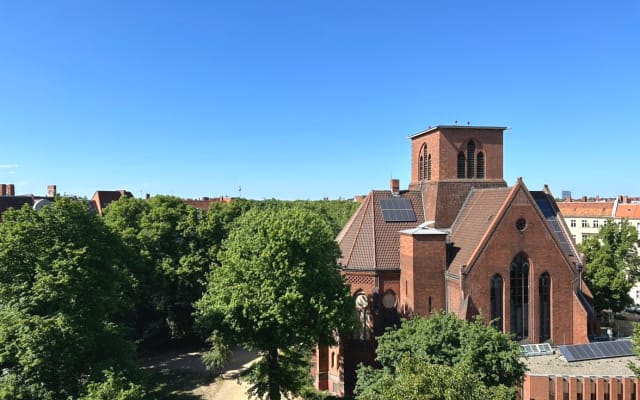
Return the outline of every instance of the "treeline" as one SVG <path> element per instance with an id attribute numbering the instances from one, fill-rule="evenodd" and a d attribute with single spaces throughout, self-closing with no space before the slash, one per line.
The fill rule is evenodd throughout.
<path id="1" fill-rule="evenodd" d="M 206 212 L 187 205 L 179 197 L 157 196 L 146 200 L 125 197 L 110 205 L 101 219 L 82 202 L 63 198 L 56 200 L 52 206 L 36 212 L 28 207 L 6 212 L 0 225 L 0 399 L 145 399 L 145 392 L 136 362 L 136 354 L 176 338 L 199 338 L 212 332 L 201 332 L 195 326 L 194 307 L 221 266 L 219 255 L 225 246 L 225 241 L 242 216 L 252 210 L 251 215 L 261 219 L 259 210 L 295 209 L 316 217 L 304 219 L 327 227 L 318 231 L 335 236 L 359 205 L 350 201 L 305 201 L 287 202 L 274 200 L 258 201 L 235 199 L 229 204 L 215 204 Z"/>

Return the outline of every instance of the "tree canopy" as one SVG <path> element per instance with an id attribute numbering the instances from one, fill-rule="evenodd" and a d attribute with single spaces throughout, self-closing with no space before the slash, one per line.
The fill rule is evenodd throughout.
<path id="1" fill-rule="evenodd" d="M 105 383 L 111 371 L 118 371 L 120 381 L 124 386 L 135 369 L 132 344 L 124 339 L 126 330 L 118 318 L 126 307 L 126 300 L 122 295 L 125 282 L 120 251 L 123 247 L 118 236 L 111 233 L 96 214 L 83 202 L 62 198 L 40 211 L 35 211 L 28 207 L 5 212 L 0 227 L 0 399 L 63 399 L 81 397 L 92 384 L 95 389 Z"/>
<path id="2" fill-rule="evenodd" d="M 411 374 L 446 374 L 450 371 L 452 379 L 461 371 L 473 371 L 473 375 L 488 389 L 502 391 L 515 386 L 519 383 L 526 369 L 520 358 L 521 353 L 519 345 L 507 335 L 486 324 L 480 317 L 471 322 L 459 319 L 453 314 L 435 313 L 429 319 L 418 317 L 405 321 L 399 329 L 388 331 L 378 339 L 376 358 L 384 368 L 378 370 L 368 367 L 361 367 L 358 371 L 357 394 L 365 399 L 380 398 L 392 392 L 377 382 L 398 380 L 397 385 L 404 385 Z M 421 364 L 451 368 L 422 367 Z M 402 366 L 407 362 L 406 357 L 410 358 L 409 364 Z M 425 395 L 434 393 L 425 391 Z M 455 379 L 451 383 L 457 385 Z M 449 398 L 437 396 L 433 398 Z"/>
<path id="3" fill-rule="evenodd" d="M 596 309 L 600 311 L 610 309 L 616 312 L 622 311 L 624 307 L 634 303 L 628 293 L 637 279 L 640 263 L 636 246 L 638 235 L 636 228 L 631 225 L 628 220 L 624 219 L 619 223 L 609 219 L 600 229 L 598 234 L 590 237 L 581 244 L 580 249 L 584 253 L 585 271 L 585 280 L 592 294 Z"/>
<path id="4" fill-rule="evenodd" d="M 295 393 L 303 386 L 300 364 L 301 357 L 317 343 L 332 343 L 335 332 L 351 324 L 353 306 L 348 288 L 344 283 L 336 264 L 339 251 L 330 227 L 320 216 L 300 206 L 273 205 L 260 209 L 252 209 L 241 216 L 230 233 L 219 256 L 220 266 L 211 273 L 206 292 L 195 308 L 198 324 L 211 335 L 212 349 L 205 359 L 211 365 L 220 365 L 228 355 L 228 348 L 233 342 L 264 353 L 264 357 L 254 368 L 250 376 L 253 395 L 278 400 L 282 394 Z"/>

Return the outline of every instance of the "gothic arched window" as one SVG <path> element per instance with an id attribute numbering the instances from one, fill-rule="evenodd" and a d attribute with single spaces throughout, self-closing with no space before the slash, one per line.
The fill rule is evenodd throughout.
<path id="1" fill-rule="evenodd" d="M 484 179 L 485 175 L 485 165 L 484 154 L 480 151 L 477 156 L 477 174 L 476 174 L 478 179 Z"/>
<path id="2" fill-rule="evenodd" d="M 465 177 L 465 169 L 466 161 L 464 153 L 461 150 L 457 158 L 457 175 L 458 179 L 464 179 Z"/>
<path id="3" fill-rule="evenodd" d="M 419 157 L 418 175 L 418 179 L 421 180 L 427 179 L 427 163 L 428 153 L 426 144 L 423 144 L 420 150 Z"/>
<path id="4" fill-rule="evenodd" d="M 490 318 L 494 327 L 502 332 L 503 329 L 503 281 L 502 277 L 498 273 L 491 279 L 490 290 Z"/>
<path id="5" fill-rule="evenodd" d="M 431 180 L 432 178 L 432 158 L 430 153 L 427 158 L 427 174 L 426 178 L 427 180 Z"/>
<path id="6" fill-rule="evenodd" d="M 475 175 L 475 143 L 471 140 L 470 140 L 467 145 L 467 172 L 466 177 L 469 179 L 474 177 Z"/>
<path id="7" fill-rule="evenodd" d="M 551 281 L 549 273 L 545 272 L 539 277 L 539 306 L 540 304 L 539 317 L 540 343 L 551 338 L 550 325 L 551 320 L 550 315 L 550 309 Z"/>
<path id="8" fill-rule="evenodd" d="M 517 340 L 521 340 L 528 337 L 528 316 L 529 294 L 529 263 L 526 257 L 522 254 L 518 254 L 511 263 L 510 272 L 510 329 L 515 335 Z"/>

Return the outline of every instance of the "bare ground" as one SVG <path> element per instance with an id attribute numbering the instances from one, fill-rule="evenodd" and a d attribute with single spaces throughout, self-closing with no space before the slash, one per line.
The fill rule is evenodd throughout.
<path id="1" fill-rule="evenodd" d="M 218 371 L 208 371 L 200 359 L 204 349 L 198 348 L 182 348 L 163 352 L 143 359 L 143 367 L 152 378 L 151 387 L 151 395 L 160 400 L 247 400 L 245 384 L 239 382 L 237 378 L 241 370 L 245 368 L 257 358 L 257 354 L 240 348 L 234 351 L 232 359 L 225 367 Z"/>

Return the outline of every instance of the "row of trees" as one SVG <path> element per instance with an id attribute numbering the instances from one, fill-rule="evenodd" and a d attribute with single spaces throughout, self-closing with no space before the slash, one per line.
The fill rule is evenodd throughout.
<path id="1" fill-rule="evenodd" d="M 289 319 L 291 314 L 300 313 L 298 321 L 311 320 L 331 309 L 345 310 L 345 288 L 335 267 L 336 248 L 332 237 L 356 207 L 352 202 L 320 202 L 236 201 L 226 205 L 215 205 L 206 213 L 187 206 L 178 197 L 158 196 L 146 201 L 126 197 L 110 205 L 103 220 L 82 202 L 61 198 L 50 207 L 35 211 L 27 207 L 6 212 L 0 225 L 0 399 L 136 399 L 145 397 L 135 359 L 135 342 L 148 346 L 158 338 L 196 336 L 204 329 L 210 334 L 215 328 L 227 347 L 234 340 L 226 333 L 234 331 L 230 322 L 236 319 L 231 313 L 220 320 L 212 299 L 224 298 L 228 274 L 233 274 L 233 262 L 256 252 L 266 251 L 259 262 L 270 260 L 269 269 L 246 276 L 252 281 L 233 290 L 245 296 L 236 301 L 236 307 L 250 300 L 261 307 L 254 315 L 277 316 L 276 309 L 280 307 L 279 319 Z M 291 349 L 280 349 L 292 353 L 310 345 L 309 335 L 325 338 L 327 332 L 318 330 L 325 321 L 319 321 L 318 325 L 291 337 Z M 317 287 L 330 282 L 327 294 L 315 296 L 302 288 L 313 285 Z M 195 326 L 194 305 L 202 297 L 199 313 L 199 326 Z M 288 332 L 286 325 L 273 332 L 277 337 Z M 256 243 L 261 231 L 267 239 Z M 267 285 L 282 279 L 280 287 Z M 269 373 L 269 388 L 276 375 Z M 243 247 L 244 242 L 255 244 L 252 248 Z M 225 241 L 231 230 L 237 233 Z M 244 261 L 238 261 L 237 267 L 244 266 Z M 296 281 L 302 282 L 296 291 Z"/>

